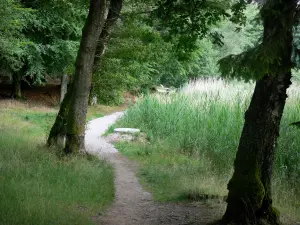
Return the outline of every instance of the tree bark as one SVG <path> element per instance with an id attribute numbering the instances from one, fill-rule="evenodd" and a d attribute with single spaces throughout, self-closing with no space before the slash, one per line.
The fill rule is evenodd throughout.
<path id="1" fill-rule="evenodd" d="M 13 80 L 12 85 L 13 85 L 12 90 L 11 97 L 16 99 L 20 99 L 22 98 L 21 83 L 22 80 L 20 75 L 19 73 L 21 72 L 14 72 L 12 76 Z"/>
<path id="2" fill-rule="evenodd" d="M 103 55 L 105 47 L 109 40 L 113 27 L 116 23 L 119 17 L 122 6 L 122 0 L 111 0 L 110 6 L 107 18 L 103 29 L 99 37 L 93 68 L 93 73 L 99 67 L 101 58 Z M 64 141 L 66 133 L 67 120 L 72 93 L 71 87 L 69 87 L 68 91 L 65 98 L 61 103 L 60 110 L 56 118 L 56 120 L 50 132 L 47 143 L 49 147 L 50 146 L 60 144 L 64 145 Z"/>
<path id="3" fill-rule="evenodd" d="M 95 56 L 95 59 L 93 67 L 93 74 L 99 69 L 101 62 L 102 57 L 105 51 L 105 49 L 110 39 L 114 26 L 115 26 L 120 15 L 123 3 L 123 0 L 111 0 L 110 3 L 109 11 L 103 28 L 99 38 Z M 89 105 L 92 105 L 92 101 L 93 95 L 92 97 L 93 85 L 90 90 Z"/>
<path id="4" fill-rule="evenodd" d="M 64 148 L 65 146 L 65 137 L 66 133 L 67 117 L 69 110 L 70 103 L 72 95 L 72 85 L 71 83 L 68 89 L 67 87 L 67 92 L 61 103 L 59 111 L 55 121 L 51 129 L 47 140 L 47 144 L 49 147 L 58 145 Z"/>
<path id="5" fill-rule="evenodd" d="M 109 40 L 113 27 L 116 23 L 120 13 L 122 6 L 122 0 L 111 0 L 110 6 L 107 18 L 103 29 L 99 37 L 93 68 L 93 72 L 95 72 L 96 68 L 99 68 L 100 60 L 103 55 L 105 47 Z M 65 138 L 66 130 L 67 118 L 69 110 L 69 106 L 72 94 L 71 88 L 69 88 L 65 99 L 62 101 L 59 113 L 53 126 L 50 132 L 47 142 L 49 146 L 56 144 Z"/>
<path id="6" fill-rule="evenodd" d="M 83 29 L 83 33 L 79 51 L 76 61 L 76 67 L 73 84 L 73 88 L 70 107 L 68 114 L 67 124 L 66 143 L 64 151 L 66 154 L 71 153 L 78 153 L 84 150 L 85 123 L 89 97 L 89 93 L 91 85 L 92 73 L 96 50 L 98 39 L 101 33 L 101 31 L 104 25 L 105 18 L 106 0 L 91 0 L 88 18 Z"/>
<path id="7" fill-rule="evenodd" d="M 296 0 L 288 0 L 284 1 L 278 0 L 269 0 L 266 4 L 263 9 L 276 11 L 278 18 L 271 13 L 266 13 L 263 15 L 264 23 L 264 37 L 263 46 L 272 47 L 269 43 L 276 43 L 271 40 L 280 37 L 283 41 L 277 46 L 278 60 L 280 63 L 273 65 L 277 72 L 271 75 L 267 75 L 262 79 L 257 81 L 253 96 L 249 107 L 245 114 L 245 121 L 234 165 L 234 173 L 228 185 L 229 192 L 227 201 L 228 205 L 224 216 L 222 222 L 226 224 L 270 224 L 274 225 L 279 224 L 279 212 L 272 206 L 272 198 L 271 181 L 274 161 L 275 149 L 279 135 L 280 124 L 287 96 L 287 89 L 291 83 L 291 70 L 292 64 L 291 60 L 292 52 L 292 30 L 294 18 L 293 18 L 297 5 Z"/>
<path id="8" fill-rule="evenodd" d="M 61 92 L 60 99 L 60 103 L 62 103 L 65 96 L 66 95 L 69 81 L 69 76 L 67 74 L 63 74 L 61 78 Z"/>
<path id="9" fill-rule="evenodd" d="M 229 194 L 227 201 L 228 203 L 226 212 L 223 218 L 224 221 L 229 222 L 233 221 L 237 224 L 258 224 L 261 219 L 267 220 L 272 225 L 278 224 L 279 215 L 277 211 L 273 208 L 272 203 L 271 180 L 274 160 L 275 147 L 279 133 L 279 126 L 287 96 L 286 91 L 290 84 L 291 72 L 277 77 L 267 76 L 257 82 L 251 103 L 245 115 L 245 124 L 242 133 L 234 166 L 235 169 L 234 174 L 228 185 Z"/>
<path id="10" fill-rule="evenodd" d="M 101 61 L 101 59 L 105 51 L 106 46 L 108 43 L 110 39 L 113 29 L 116 24 L 120 14 L 122 8 L 123 0 L 111 0 L 108 15 L 101 33 L 99 38 L 98 43 L 96 50 L 95 59 L 93 67 L 93 74 L 99 68 Z"/>

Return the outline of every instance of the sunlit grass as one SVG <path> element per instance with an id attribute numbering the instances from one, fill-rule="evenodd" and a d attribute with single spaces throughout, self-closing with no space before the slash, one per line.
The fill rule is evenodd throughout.
<path id="1" fill-rule="evenodd" d="M 189 84 L 176 94 L 167 96 L 159 95 L 146 96 L 133 107 L 128 110 L 124 118 L 118 122 L 118 126 L 139 128 L 148 135 L 150 144 L 132 144 L 120 143 L 119 147 L 123 153 L 137 160 L 142 164 L 141 177 L 147 186 L 158 200 L 201 199 L 207 196 L 222 198 L 227 195 L 226 186 L 233 172 L 233 163 L 238 145 L 240 136 L 244 121 L 244 113 L 250 102 L 254 84 L 247 84 L 236 81 L 227 82 L 220 80 L 206 80 Z M 300 219 L 300 130 L 288 124 L 300 120 L 300 106 L 298 102 L 300 95 L 300 89 L 294 86 L 289 89 L 289 97 L 281 125 L 281 133 L 277 149 L 276 162 L 274 170 L 273 188 L 275 205 L 283 212 L 283 221 Z"/>

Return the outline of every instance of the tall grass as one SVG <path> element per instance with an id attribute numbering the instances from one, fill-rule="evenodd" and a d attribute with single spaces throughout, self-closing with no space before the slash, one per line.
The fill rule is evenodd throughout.
<path id="1" fill-rule="evenodd" d="M 120 144 L 120 149 L 126 154 L 140 160 L 143 166 L 141 171 L 142 177 L 159 200 L 163 200 L 204 197 L 208 195 L 224 196 L 227 194 L 226 185 L 231 176 L 233 169 L 232 167 L 244 121 L 244 113 L 249 104 L 254 84 L 247 84 L 236 81 L 228 82 L 220 80 L 206 80 L 189 84 L 176 94 L 168 96 L 154 95 L 144 97 L 133 107 L 128 110 L 124 118 L 119 122 L 118 126 L 141 128 L 148 135 L 150 144 Z M 287 217 L 299 218 L 300 212 L 300 130 L 288 124 L 300 120 L 300 107 L 298 103 L 300 92 L 295 86 L 289 89 L 289 97 L 281 125 L 281 130 L 279 142 L 277 148 L 276 163 L 273 180 L 275 205 L 279 206 Z"/>
<path id="2" fill-rule="evenodd" d="M 113 177 L 113 171 L 111 167 L 105 163 L 93 157 L 88 158 L 82 157 L 62 158 L 58 158 L 55 153 L 43 147 L 45 142 L 46 134 L 52 123 L 55 118 L 55 112 L 51 111 L 42 112 L 25 109 L 0 109 L 0 212 L 0 224 L 6 225 L 29 224 L 37 224 L 42 225 L 49 224 L 93 224 L 91 217 L 101 213 L 111 202 L 114 196 Z"/>

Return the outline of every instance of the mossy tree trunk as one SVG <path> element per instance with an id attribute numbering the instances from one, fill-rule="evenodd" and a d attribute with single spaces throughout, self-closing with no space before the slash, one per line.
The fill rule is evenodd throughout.
<path id="1" fill-rule="evenodd" d="M 47 141 L 47 145 L 49 146 L 62 145 L 63 148 L 64 146 L 64 141 L 66 133 L 67 117 L 69 111 L 69 107 L 72 95 L 72 84 L 70 84 L 64 97 L 62 102 L 61 103 L 59 111 L 56 117 L 56 119 L 50 131 Z"/>
<path id="2" fill-rule="evenodd" d="M 93 73 L 94 73 L 99 69 L 102 57 L 105 51 L 105 49 L 110 39 L 113 29 L 117 22 L 118 18 L 119 18 L 123 3 L 123 0 L 111 0 L 110 2 L 109 11 L 103 28 L 99 38 L 98 43 L 96 50 L 95 59 L 93 67 Z M 90 90 L 89 105 L 93 104 L 92 103 L 92 94 L 93 88 L 92 86 Z"/>
<path id="3" fill-rule="evenodd" d="M 91 87 L 92 73 L 98 39 L 101 33 L 105 20 L 106 0 L 91 0 L 89 12 L 87 20 L 83 30 L 81 43 L 76 62 L 76 68 L 73 83 L 73 89 L 67 121 L 66 145 L 64 150 L 66 154 L 71 153 L 77 153 L 84 150 L 85 123 L 89 97 L 89 92 Z"/>
<path id="4" fill-rule="evenodd" d="M 276 48 L 279 63 L 273 65 L 277 73 L 263 76 L 264 78 L 256 82 L 254 93 L 249 107 L 245 114 L 245 121 L 234 165 L 234 173 L 228 185 L 229 192 L 227 201 L 228 205 L 222 221 L 226 224 L 270 224 L 274 225 L 279 224 L 279 214 L 272 204 L 272 197 L 271 182 L 276 144 L 279 136 L 280 124 L 287 96 L 287 89 L 291 83 L 291 70 L 292 64 L 291 60 L 292 52 L 292 30 L 297 3 L 296 0 L 269 0 L 263 8 L 264 32 L 264 36 L 263 45 L 272 48 Z M 268 45 L 273 38 L 279 38 L 283 41 L 277 46 Z M 273 10 L 271 14 L 268 10 Z"/>
<path id="5" fill-rule="evenodd" d="M 100 62 L 104 52 L 105 47 L 109 40 L 113 27 L 116 23 L 119 17 L 122 6 L 122 0 L 111 0 L 110 5 L 109 12 L 103 28 L 99 37 L 98 44 L 96 50 L 95 58 L 93 68 L 93 73 L 99 68 Z M 66 134 L 66 130 L 67 120 L 72 93 L 71 84 L 64 99 L 61 103 L 60 109 L 55 122 L 51 129 L 47 142 L 48 146 L 56 145 L 64 139 Z"/>
<path id="6" fill-rule="evenodd" d="M 228 205 L 223 220 L 229 223 L 233 221 L 237 224 L 256 224 L 256 220 L 259 221 L 263 218 L 273 225 L 278 224 L 278 214 L 272 205 L 271 179 L 274 160 L 275 147 L 279 133 L 279 126 L 287 96 L 286 91 L 290 84 L 291 72 L 277 77 L 267 76 L 257 82 L 251 103 L 245 115 L 245 124 L 242 133 L 234 166 L 234 174 L 228 185 L 229 194 L 227 199 Z"/>
<path id="7" fill-rule="evenodd" d="M 21 72 L 14 72 L 12 76 L 12 88 L 11 97 L 17 99 L 18 99 L 22 98 L 22 94 L 21 83 L 22 79 L 20 73 Z"/>

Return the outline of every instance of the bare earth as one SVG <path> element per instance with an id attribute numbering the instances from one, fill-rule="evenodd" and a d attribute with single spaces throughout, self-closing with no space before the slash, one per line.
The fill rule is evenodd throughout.
<path id="1" fill-rule="evenodd" d="M 216 212 L 211 208 L 206 205 L 199 203 L 158 203 L 153 200 L 150 193 L 143 189 L 136 176 L 134 163 L 131 162 L 123 156 L 119 154 L 112 144 L 107 143 L 100 135 L 104 134 L 108 127 L 114 123 L 123 113 L 115 113 L 114 114 L 97 119 L 89 122 L 86 134 L 86 146 L 88 151 L 94 154 L 98 154 L 102 158 L 106 159 L 115 167 L 115 187 L 116 195 L 114 203 L 108 211 L 105 216 L 95 217 L 94 220 L 96 224 L 111 225 L 203 225 L 216 219 Z"/>

